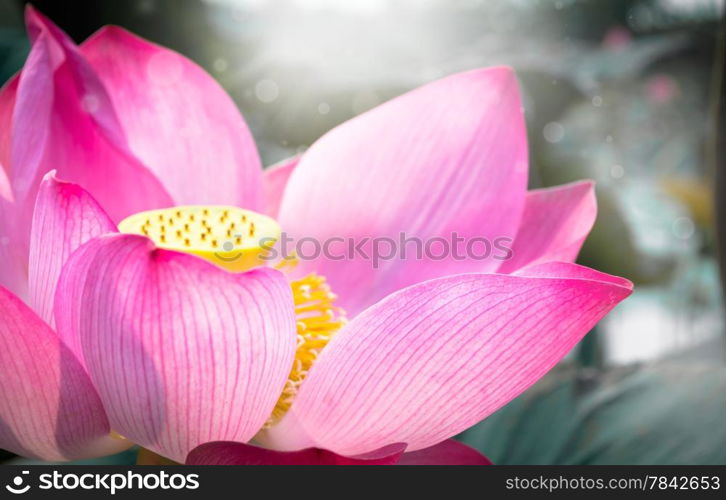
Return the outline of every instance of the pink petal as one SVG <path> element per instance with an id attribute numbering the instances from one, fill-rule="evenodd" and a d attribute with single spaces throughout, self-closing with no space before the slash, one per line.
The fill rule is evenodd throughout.
<path id="1" fill-rule="evenodd" d="M 8 166 L 16 199 L 24 200 L 32 196 L 34 181 L 44 173 L 38 170 L 50 132 L 49 123 L 51 119 L 53 102 L 53 75 L 54 67 L 51 55 L 53 42 L 49 40 L 49 36 L 43 31 L 36 39 L 32 46 L 24 67 L 20 74 L 13 112 L 12 126 L 8 156 L 9 161 Z"/>
<path id="2" fill-rule="evenodd" d="M 0 383 L 0 447 L 21 455 L 49 460 L 64 460 L 100 456 L 127 448 L 131 443 L 109 437 L 110 427 L 96 390 L 78 361 L 60 341 L 57 335 L 18 298 L 4 288 L 0 287 Z"/>
<path id="3" fill-rule="evenodd" d="M 21 249 L 11 235 L 15 232 L 16 210 L 14 197 L 11 181 L 10 163 L 13 113 L 15 106 L 20 75 L 15 75 L 6 82 L 0 89 L 0 285 L 5 286 L 16 294 L 23 297 L 27 294 L 27 284 L 26 263 L 27 247 Z"/>
<path id="4" fill-rule="evenodd" d="M 37 126 L 48 120 L 49 99 L 52 94 L 52 79 L 47 75 L 52 71 L 47 38 L 43 35 L 32 47 L 26 63 L 26 69 L 3 88 L 2 118 L 4 130 L 0 144 L 0 160 L 8 180 L 0 204 L 0 229 L 2 240 L 0 244 L 0 279 L 3 284 L 22 297 L 27 296 L 27 260 L 29 244 L 29 230 L 34 196 L 33 185 L 37 172 L 35 168 L 47 137 L 47 127 Z"/>
<path id="5" fill-rule="evenodd" d="M 561 262 L 545 262 L 547 263 L 535 264 L 521 269 L 512 274 L 519 276 L 551 278 L 564 278 L 597 281 L 608 283 L 624 288 L 632 290 L 633 284 L 628 279 L 608 274 L 577 264 Z"/>
<path id="6" fill-rule="evenodd" d="M 229 273 L 198 257 L 155 248 L 148 238 L 134 235 L 107 235 L 92 240 L 77 250 L 66 263 L 59 281 L 55 302 L 55 316 L 59 333 L 71 348 L 79 352 L 99 392 L 114 430 L 140 445 L 173 460 L 183 461 L 190 450 L 202 443 L 221 440 L 246 442 L 256 433 L 270 415 L 290 370 L 296 343 L 295 324 L 290 287 L 282 274 L 271 269 L 262 269 L 242 274 Z"/>
<path id="7" fill-rule="evenodd" d="M 263 171 L 264 212 L 271 217 L 277 218 L 279 213 L 279 209 L 288 180 L 300 160 L 301 156 L 294 156 L 269 167 Z"/>
<path id="8" fill-rule="evenodd" d="M 12 236 L 15 230 L 15 205 L 13 199 L 12 189 L 8 174 L 0 163 L 0 285 L 4 286 L 20 297 L 25 297 L 27 293 L 27 277 L 25 265 L 26 256 L 14 242 Z M 0 136 L 3 131 L 0 127 Z"/>
<path id="9" fill-rule="evenodd" d="M 10 154 L 10 147 L 12 124 L 12 118 L 16 97 L 19 80 L 19 76 L 14 76 L 0 88 L 0 168 L 4 173 L 5 176 L 9 176 Z"/>
<path id="10" fill-rule="evenodd" d="M 260 161 L 252 135 L 234 103 L 218 83 L 199 66 L 177 53 L 146 41 L 118 27 L 105 27 L 83 43 L 81 50 L 107 89 L 132 150 L 162 181 L 178 204 L 228 204 L 258 210 L 262 208 L 262 182 Z"/>
<path id="11" fill-rule="evenodd" d="M 0 90 L 0 284 L 21 296 L 26 295 L 27 277 L 24 267 L 24 254 L 18 251 L 17 245 L 11 244 L 10 234 L 14 231 L 13 223 L 14 219 L 14 197 L 10 180 L 9 162 L 12 115 L 14 107 L 19 78 L 17 76 L 10 79 Z"/>
<path id="12" fill-rule="evenodd" d="M 485 456 L 478 451 L 464 444 L 452 439 L 449 439 L 431 447 L 408 453 L 404 453 L 398 463 L 398 465 L 492 465 L 492 462 Z"/>
<path id="13" fill-rule="evenodd" d="M 77 185 L 56 180 L 53 171 L 45 176 L 40 187 L 33 216 L 29 262 L 29 282 L 30 304 L 42 319 L 53 326 L 53 302 L 57 282 L 63 265 L 73 251 L 91 238 L 110 232 L 116 232 L 116 227 L 90 194 Z"/>
<path id="14" fill-rule="evenodd" d="M 12 225 L 11 213 L 4 201 L 0 198 L 0 285 L 6 287 L 21 298 L 26 298 L 28 293 L 27 272 L 27 255 L 17 247 L 11 235 L 13 230 Z"/>
<path id="15" fill-rule="evenodd" d="M 462 238 L 514 238 L 524 207 L 527 178 L 527 150 L 525 129 L 517 85 L 513 72 L 506 67 L 465 72 L 434 82 L 395 99 L 334 129 L 318 141 L 306 152 L 289 180 L 280 211 L 282 228 L 297 239 L 312 237 L 323 243 L 331 238 L 350 238 L 358 244 L 368 237 L 386 237 L 398 242 L 400 233 L 425 240 L 440 236 L 450 242 L 455 231 Z M 341 305 L 352 314 L 396 289 L 430 278 L 460 272 L 493 270 L 501 263 L 492 256 L 485 260 L 456 259 L 451 252 L 446 258 L 410 258 L 416 251 L 413 245 L 408 250 L 409 257 L 384 260 L 376 270 L 371 260 L 359 257 L 334 260 L 344 252 L 345 243 L 330 245 L 332 257 L 302 262 L 299 267 L 301 273 L 315 270 L 324 275 L 341 298 Z M 363 248 L 370 254 L 372 249 L 369 241 Z M 441 253 L 433 243 L 432 254 Z M 386 254 L 387 245 L 380 252 Z"/>
<path id="16" fill-rule="evenodd" d="M 59 177 L 79 184 L 92 193 L 108 213 L 117 220 L 131 213 L 150 208 L 171 205 L 171 199 L 156 178 L 130 154 L 125 145 L 124 138 L 105 90 L 68 37 L 32 8 L 27 8 L 28 31 L 34 43 L 21 74 L 5 86 L 0 94 L 0 162 L 9 182 L 10 190 L 5 184 L 0 201 L 0 281 L 25 298 L 27 292 L 27 275 L 31 217 L 38 187 L 44 175 L 52 169 L 57 169 Z"/>
<path id="17" fill-rule="evenodd" d="M 7 171 L 6 171 L 3 166 L 0 162 L 0 203 L 12 203 L 13 199 L 12 187 L 11 186 Z"/>
<path id="18" fill-rule="evenodd" d="M 341 456 L 327 450 L 315 448 L 311 448 L 290 452 L 281 452 L 242 443 L 230 442 L 212 442 L 203 444 L 190 452 L 185 463 L 189 465 L 391 465 L 397 463 L 405 448 L 405 444 L 394 444 L 368 454 L 354 457 Z"/>
<path id="19" fill-rule="evenodd" d="M 14 110 L 10 164 L 11 179 L 21 219 L 16 230 L 26 250 L 29 233 L 30 214 L 39 183 L 47 171 L 56 169 L 60 178 L 80 185 L 90 192 L 115 221 L 135 212 L 173 204 L 164 188 L 150 171 L 133 156 L 127 146 L 112 105 L 102 84 L 67 36 L 49 21 L 29 7 L 27 11 L 28 30 L 34 41 L 28 60 L 21 73 Z"/>
<path id="20" fill-rule="evenodd" d="M 563 275 L 570 271 L 574 277 L 549 277 L 546 268 L 536 277 L 484 274 L 459 275 L 428 281 L 397 292 L 364 311 L 332 339 L 310 371 L 290 410 L 280 423 L 261 437 L 264 445 L 281 449 L 296 449 L 313 446 L 348 455 L 362 453 L 396 442 L 407 442 L 409 451 L 427 448 L 460 432 L 483 419 L 531 386 L 561 359 L 614 306 L 631 293 L 632 284 L 619 278 L 592 280 L 580 266 L 563 264 L 556 270 Z"/>
<path id="21" fill-rule="evenodd" d="M 547 261 L 573 262 L 596 219 L 597 209 L 593 181 L 583 181 L 551 188 L 539 189 L 528 192 L 525 209 L 521 224 L 512 248 L 512 257 L 504 261 L 498 272 L 509 273 L 524 266 Z"/>

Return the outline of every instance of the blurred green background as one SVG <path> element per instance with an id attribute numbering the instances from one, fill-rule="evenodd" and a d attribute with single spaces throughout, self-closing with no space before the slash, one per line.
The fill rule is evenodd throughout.
<path id="1" fill-rule="evenodd" d="M 103 24 L 117 24 L 190 57 L 214 75 L 235 99 L 253 132 L 265 164 L 270 164 L 303 150 L 330 128 L 373 106 L 432 79 L 475 67 L 504 64 L 515 67 L 522 87 L 531 151 L 531 187 L 547 186 L 583 178 L 597 180 L 599 217 L 579 262 L 635 281 L 636 293 L 611 313 L 561 365 L 525 394 L 460 437 L 501 464 L 635 464 L 726 463 L 726 335 L 718 253 L 723 207 L 723 119 L 724 67 L 723 0 L 128 0 L 124 1 L 40 1 L 32 2 L 80 42 Z M 22 23 L 22 0 L 0 0 L 0 83 L 21 67 L 29 49 Z M 103 462 L 130 463 L 134 455 L 128 452 Z M 5 454 L 10 463 L 28 462 Z"/>

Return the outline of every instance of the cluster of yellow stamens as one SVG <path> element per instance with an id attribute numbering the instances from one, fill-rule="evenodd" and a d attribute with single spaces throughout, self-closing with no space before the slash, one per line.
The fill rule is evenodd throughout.
<path id="1" fill-rule="evenodd" d="M 335 334 L 346 322 L 345 314 L 342 309 L 334 305 L 337 296 L 332 292 L 324 277 L 315 274 L 311 274 L 301 279 L 291 282 L 297 320 L 297 348 L 294 363 L 282 393 L 265 427 L 273 425 L 288 411 L 300 386 L 319 354 Z"/>
<path id="2" fill-rule="evenodd" d="M 229 270 L 239 272 L 265 263 L 259 258 L 271 248 L 280 235 L 279 225 L 272 219 L 261 214 L 235 207 L 221 206 L 183 206 L 137 213 L 123 220 L 119 225 L 119 231 L 126 233 L 142 234 L 149 237 L 160 247 L 195 254 Z"/>

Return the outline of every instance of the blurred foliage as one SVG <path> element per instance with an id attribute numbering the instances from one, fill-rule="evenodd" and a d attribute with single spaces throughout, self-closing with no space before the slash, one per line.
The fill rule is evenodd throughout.
<path id="1" fill-rule="evenodd" d="M 21 67 L 27 55 L 29 48 L 28 42 L 24 32 L 16 29 L 8 29 L 0 28 L 0 82 L 4 82 L 7 79 Z"/>
<path id="2" fill-rule="evenodd" d="M 11 3 L 0 0 L 0 85 L 21 67 L 26 57 L 29 50 L 29 44 L 22 26 L 19 13 Z"/>
<path id="3" fill-rule="evenodd" d="M 672 275 L 674 270 L 675 256 L 648 255 L 637 248 L 631 233 L 632 228 L 623 217 L 619 203 L 612 191 L 605 189 L 599 189 L 597 193 L 598 205 L 598 220 L 601 221 L 590 234 L 584 245 L 579 258 L 580 263 L 611 274 L 626 276 L 638 285 L 646 285 L 666 282 Z"/>
<path id="4" fill-rule="evenodd" d="M 55 465 L 136 465 L 139 448 L 138 450 L 137 446 L 123 452 L 113 455 L 93 459 L 81 460 L 69 462 L 47 462 L 19 457 L 13 458 L 5 463 L 9 465 L 46 465 L 50 464 Z"/>
<path id="5" fill-rule="evenodd" d="M 723 424 L 723 416 L 726 411 L 726 368 L 722 364 L 664 361 L 649 366 L 614 369 L 607 371 L 578 370 L 571 367 L 559 367 L 530 390 L 478 425 L 463 433 L 459 438 L 480 450 L 498 464 L 726 464 L 726 428 Z"/>

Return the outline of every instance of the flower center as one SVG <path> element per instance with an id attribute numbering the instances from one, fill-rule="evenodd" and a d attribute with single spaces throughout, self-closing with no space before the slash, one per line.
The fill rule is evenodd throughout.
<path id="1" fill-rule="evenodd" d="M 290 374 L 276 405 L 270 417 L 264 427 L 268 428 L 278 422 L 289 409 L 298 390 L 318 356 L 333 336 L 346 322 L 345 312 L 341 308 L 334 305 L 337 296 L 332 292 L 324 277 L 312 273 L 301 279 L 291 282 L 297 320 L 297 346 L 295 358 Z"/>
<path id="2" fill-rule="evenodd" d="M 264 215 L 251 211 L 229 206 L 179 206 L 170 208 L 141 212 L 130 216 L 119 223 L 119 231 L 123 233 L 142 234 L 153 240 L 158 247 L 189 253 L 199 256 L 221 267 L 234 272 L 244 271 L 265 264 L 264 255 L 269 251 L 280 236 L 280 228 L 276 221 Z"/>

